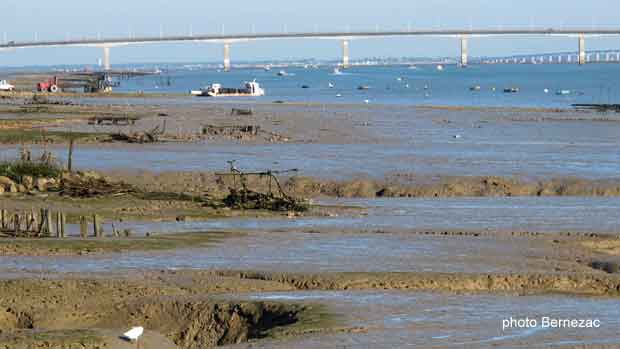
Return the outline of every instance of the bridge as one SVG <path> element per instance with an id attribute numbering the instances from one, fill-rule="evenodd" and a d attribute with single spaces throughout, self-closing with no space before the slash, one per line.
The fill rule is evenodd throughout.
<path id="1" fill-rule="evenodd" d="M 228 35 L 190 35 L 168 36 L 102 38 L 48 41 L 24 41 L 20 42 L 10 41 L 0 44 L 0 50 L 8 50 L 41 47 L 63 47 L 67 46 L 90 47 L 101 47 L 103 51 L 103 66 L 105 70 L 111 70 L 110 48 L 118 46 L 154 44 L 161 43 L 176 43 L 201 42 L 224 43 L 224 70 L 231 70 L 231 45 L 235 42 L 261 40 L 299 39 L 337 39 L 342 41 L 342 67 L 349 68 L 349 49 L 351 40 L 358 39 L 397 37 L 455 37 L 459 39 L 461 52 L 460 61 L 461 66 L 467 66 L 469 57 L 468 41 L 474 37 L 503 36 L 552 36 L 575 37 L 578 42 L 578 50 L 576 62 L 580 64 L 586 64 L 588 60 L 585 45 L 586 37 L 599 36 L 620 36 L 620 29 L 568 28 L 515 28 L 511 29 L 439 29 L 419 30 L 383 31 L 309 32 L 232 34 Z"/>
<path id="2" fill-rule="evenodd" d="M 530 54 L 519 54 L 507 56 L 489 57 L 479 57 L 476 62 L 483 64 L 560 64 L 578 62 L 579 53 L 574 51 L 569 51 L 567 52 L 544 53 Z M 620 49 L 616 49 L 608 50 L 588 50 L 586 54 L 586 63 L 620 63 Z"/>

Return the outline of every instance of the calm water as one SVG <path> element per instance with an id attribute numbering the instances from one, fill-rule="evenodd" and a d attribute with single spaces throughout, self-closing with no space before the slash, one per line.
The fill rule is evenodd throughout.
<path id="1" fill-rule="evenodd" d="M 140 233 L 150 232 L 209 231 L 245 231 L 245 235 L 228 237 L 212 247 L 150 253 L 138 252 L 102 256 L 50 257 L 0 256 L 1 269 L 12 270 L 74 272 L 96 272 L 126 269 L 207 268 L 279 271 L 360 271 L 507 272 L 542 270 L 540 265 L 531 265 L 525 257 L 534 255 L 543 246 L 536 240 L 512 238 L 507 235 L 501 239 L 483 237 L 446 239 L 406 233 L 407 230 L 445 229 L 481 231 L 488 230 L 511 231 L 586 231 L 613 232 L 620 226 L 620 219 L 616 213 L 620 210 L 620 201 L 613 198 L 487 198 L 340 200 L 325 202 L 331 204 L 358 205 L 366 207 L 367 215 L 326 218 L 322 217 L 291 219 L 215 219 L 197 222 L 115 223 L 117 229 L 130 228 Z M 405 230 L 401 233 L 368 233 L 363 231 L 382 230 Z M 71 225 L 71 234 L 77 234 L 77 226 Z M 109 232 L 112 227 L 106 223 L 104 229 Z"/>
<path id="2" fill-rule="evenodd" d="M 262 218 L 258 219 L 240 218 L 207 220 L 207 221 L 139 223 L 135 222 L 116 223 L 116 228 L 130 228 L 139 233 L 155 232 L 202 231 L 222 230 L 227 231 L 277 231 L 338 230 L 342 231 L 377 230 L 471 230 L 550 232 L 572 231 L 583 232 L 614 232 L 620 229 L 620 203 L 619 198 L 593 197 L 502 197 L 500 198 L 441 198 L 397 199 L 345 199 L 321 200 L 321 204 L 354 206 L 363 207 L 359 215 L 335 217 L 309 217 L 293 219 L 283 218 Z"/>
<path id="3" fill-rule="evenodd" d="M 569 107 L 571 103 L 588 103 L 619 102 L 620 81 L 615 78 L 620 75 L 620 66 L 613 64 L 595 64 L 580 66 L 568 65 L 480 65 L 463 69 L 447 65 L 444 71 L 439 71 L 432 65 L 422 65 L 412 69 L 405 67 L 355 67 L 345 71 L 342 75 L 334 75 L 331 66 L 318 69 L 290 68 L 285 69 L 291 76 L 279 77 L 277 67 L 268 72 L 261 69 L 234 69 L 228 73 L 215 70 L 172 70 L 159 76 L 150 76 L 127 81 L 117 90 L 122 91 L 169 92 L 185 93 L 193 89 L 198 89 L 210 83 L 219 82 L 226 86 L 237 87 L 244 81 L 257 79 L 267 91 L 267 96 L 256 99 L 267 102 L 276 100 L 314 102 L 362 103 L 367 99 L 372 103 L 392 104 L 491 106 Z M 508 87 L 519 87 L 521 92 L 514 94 L 503 93 L 503 89 Z M 563 96 L 555 95 L 557 90 L 570 90 L 572 94 Z M 356 90 L 359 85 L 367 85 L 371 89 L 363 91 Z M 476 92 L 470 91 L 470 86 L 480 85 L 481 90 Z M 167 100 L 168 103 L 187 103 L 188 100 Z M 190 99 L 198 103 L 209 103 L 208 99 Z M 333 84 L 334 88 L 329 88 L 329 83 Z"/>
<path id="4" fill-rule="evenodd" d="M 292 301 L 327 304 L 350 326 L 360 326 L 369 330 L 358 333 L 326 333 L 319 336 L 310 336 L 283 341 L 273 341 L 236 345 L 229 348 L 428 348 L 531 348 L 535 347 L 564 348 L 617 348 L 618 339 L 617 330 L 619 323 L 616 313 L 620 301 L 613 299 L 596 299 L 565 297 L 539 296 L 514 297 L 491 295 L 456 295 L 376 291 L 372 292 L 307 292 L 260 294 L 238 296 L 243 299 Z M 601 321 L 601 327 L 597 329 L 557 329 L 543 328 L 540 324 L 542 316 L 563 319 L 597 319 Z M 527 317 L 538 320 L 538 327 L 502 330 L 502 321 L 511 316 L 518 319 Z"/>

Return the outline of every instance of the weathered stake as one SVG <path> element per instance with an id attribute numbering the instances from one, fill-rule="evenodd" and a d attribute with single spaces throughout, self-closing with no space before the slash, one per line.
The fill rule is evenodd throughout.
<path id="1" fill-rule="evenodd" d="M 49 209 L 46 209 L 46 236 L 48 236 L 49 237 L 54 235 L 54 231 L 52 214 L 51 213 Z"/>
<path id="2" fill-rule="evenodd" d="M 103 234 L 101 224 L 101 219 L 99 215 L 95 214 L 93 216 L 93 229 L 95 237 L 102 237 Z"/>
<path id="3" fill-rule="evenodd" d="M 1 228 L 3 231 L 7 230 L 7 212 L 5 209 L 1 209 L 0 212 L 0 222 Z"/>
<path id="4" fill-rule="evenodd" d="M 83 238 L 87 238 L 88 232 L 87 233 L 88 227 L 87 219 L 85 216 L 81 216 L 80 219 L 80 237 Z"/>
<path id="5" fill-rule="evenodd" d="M 72 172 L 72 161 L 74 146 L 74 139 L 72 136 L 69 141 L 68 157 L 67 164 L 67 170 L 70 172 Z"/>

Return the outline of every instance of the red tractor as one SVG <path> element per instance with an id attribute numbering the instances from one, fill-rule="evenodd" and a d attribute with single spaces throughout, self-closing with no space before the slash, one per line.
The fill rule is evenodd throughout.
<path id="1" fill-rule="evenodd" d="M 60 91 L 60 89 L 58 85 L 58 80 L 57 76 L 52 77 L 54 78 L 49 79 L 46 81 L 41 82 L 37 84 L 37 90 L 40 92 L 46 92 L 55 93 Z"/>

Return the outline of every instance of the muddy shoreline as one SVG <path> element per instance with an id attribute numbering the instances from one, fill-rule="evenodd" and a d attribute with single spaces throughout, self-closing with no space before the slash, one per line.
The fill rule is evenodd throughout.
<path id="1" fill-rule="evenodd" d="M 334 180 L 322 178 L 302 176 L 287 177 L 283 178 L 283 188 L 292 195 L 310 198 L 436 198 L 465 197 L 574 196 L 611 197 L 620 196 L 620 179 L 590 179 L 570 177 L 531 179 L 515 177 L 481 176 L 431 176 L 400 173 L 391 175 L 383 179 L 375 179 L 362 176 L 346 180 Z M 105 173 L 147 190 L 162 188 L 169 191 L 223 193 L 231 183 L 210 172 L 192 172 L 178 171 L 154 172 L 142 170 L 137 171 L 110 170 Z M 265 182 L 249 179 L 251 185 L 258 188 L 265 187 Z"/>
<path id="2" fill-rule="evenodd" d="M 147 327 L 144 342 L 147 348 L 194 349 L 217 346 L 264 347 L 363 347 L 395 339 L 394 348 L 409 345 L 414 332 L 421 347 L 446 347 L 473 343 L 472 347 L 558 343 L 578 337 L 580 347 L 595 348 L 600 337 L 614 345 L 618 342 L 612 322 L 600 333 L 501 333 L 496 317 L 509 311 L 520 313 L 524 303 L 553 301 L 570 311 L 590 310 L 594 304 L 614 310 L 620 297 L 620 243 L 616 226 L 591 224 L 602 231 L 579 230 L 577 221 L 560 224 L 572 214 L 591 220 L 610 220 L 597 211 L 596 204 L 605 205 L 605 215 L 616 207 L 612 201 L 594 201 L 593 197 L 620 197 L 620 179 L 617 175 L 617 115 L 554 109 L 427 106 L 333 105 L 306 103 L 200 103 L 173 96 L 110 95 L 81 100 L 82 95 L 45 96 L 35 101 L 30 93 L 0 99 L 0 144 L 9 158 L 21 144 L 37 149 L 53 149 L 62 163 L 67 140 L 77 138 L 78 168 L 99 170 L 115 181 L 129 184 L 145 195 L 104 195 L 90 198 L 62 197 L 58 193 L 33 191 L 0 194 L 0 209 L 29 211 L 52 207 L 66 212 L 69 225 L 85 215 L 99 214 L 108 222 L 140 226 L 143 232 L 129 237 L 81 238 L 0 238 L 0 348 L 45 348 L 124 349 L 135 347 L 118 336 L 137 324 Z M 238 158 L 241 170 L 301 168 L 298 176 L 281 176 L 282 187 L 291 196 L 336 202 L 333 206 L 313 206 L 309 212 L 278 212 L 210 206 L 191 198 L 220 199 L 236 184 L 215 174 Z M 564 206 L 546 201 L 536 203 L 566 211 L 537 222 L 525 208 L 539 197 L 559 197 Z M 475 204 L 407 206 L 401 199 L 483 198 Z M 380 209 L 340 205 L 333 198 L 397 199 Z M 164 130 L 157 142 L 128 145 L 125 141 L 144 138 L 122 137 L 146 132 L 158 127 Z M 421 219 L 425 214 L 438 217 L 432 224 L 384 226 L 399 217 Z M 493 219 L 503 220 L 513 206 L 531 216 L 514 214 L 507 230 L 492 229 Z M 492 313 L 496 321 L 457 327 L 451 334 L 446 319 L 468 323 Z M 268 182 L 249 178 L 245 184 L 258 191 L 268 191 Z M 247 229 L 221 229 L 231 220 L 248 220 Z M 213 230 L 199 230 L 183 222 L 212 222 Z M 524 197 L 524 201 L 489 204 L 492 198 Z M 358 224 L 345 225 L 338 216 L 361 218 Z M 542 305 L 531 312 L 555 311 L 555 307 Z M 373 213 L 380 224 L 375 227 L 365 218 Z M 453 223 L 450 230 L 440 225 L 442 218 Z M 569 197 L 588 197 L 590 201 L 570 201 Z M 471 214 L 458 219 L 452 210 Z M 391 337 L 392 324 L 402 331 Z M 162 98 L 177 98 L 177 104 L 165 102 Z M 390 303 L 392 296 L 403 304 Z"/>

